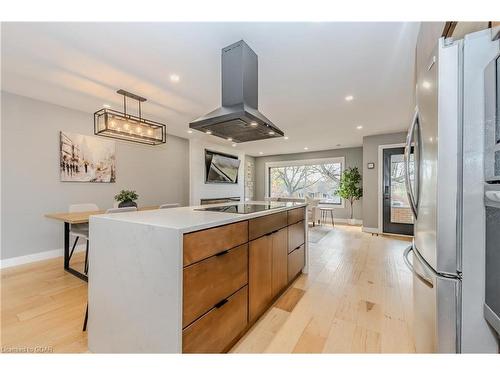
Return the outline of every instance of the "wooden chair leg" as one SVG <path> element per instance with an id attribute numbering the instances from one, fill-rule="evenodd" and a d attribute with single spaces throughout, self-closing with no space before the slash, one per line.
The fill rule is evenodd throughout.
<path id="1" fill-rule="evenodd" d="M 85 332 L 87 328 L 88 314 L 88 302 L 87 304 L 86 311 L 84 321 L 83 327 L 83 331 Z"/>

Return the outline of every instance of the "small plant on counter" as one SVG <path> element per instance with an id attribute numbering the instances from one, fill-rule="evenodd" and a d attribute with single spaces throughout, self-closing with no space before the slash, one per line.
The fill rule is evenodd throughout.
<path id="1" fill-rule="evenodd" d="M 136 201 L 139 197 L 136 191 L 130 190 L 121 190 L 114 198 L 119 203 L 118 207 L 137 207 Z"/>
<path id="2" fill-rule="evenodd" d="M 357 167 L 347 168 L 342 174 L 339 187 L 336 192 L 336 194 L 350 202 L 350 215 L 349 224 L 354 224 L 353 213 L 353 206 L 354 202 L 362 197 L 363 193 L 362 187 L 359 186 L 361 182 L 361 176 Z"/>

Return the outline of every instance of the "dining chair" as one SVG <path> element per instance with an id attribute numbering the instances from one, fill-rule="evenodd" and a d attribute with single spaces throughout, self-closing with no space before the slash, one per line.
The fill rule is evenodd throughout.
<path id="1" fill-rule="evenodd" d="M 70 236 L 76 237 L 69 256 L 70 261 L 73 254 L 79 239 L 82 238 L 86 240 L 86 247 L 84 272 L 87 273 L 88 256 L 89 242 L 89 227 L 88 223 L 84 223 L 80 224 L 70 224 Z M 69 212 L 71 213 L 91 211 L 98 211 L 99 209 L 97 205 L 93 203 L 85 203 L 81 204 L 71 204 L 69 207 Z"/>
<path id="2" fill-rule="evenodd" d="M 180 204 L 178 203 L 166 203 L 168 204 L 164 204 L 160 205 L 159 209 L 164 209 L 180 207 Z"/>
<path id="3" fill-rule="evenodd" d="M 319 205 L 320 199 L 306 197 L 307 209 L 308 214 L 308 218 L 312 221 L 313 225 L 314 227 L 317 221 L 318 223 L 320 219 L 320 214 Z"/>
<path id="4" fill-rule="evenodd" d="M 130 212 L 137 211 L 137 208 L 135 207 L 119 207 L 115 208 L 111 208 L 106 210 L 106 214 L 119 213 L 126 212 Z"/>
<path id="5" fill-rule="evenodd" d="M 130 212 L 137 211 L 137 207 L 122 207 L 120 208 L 111 208 L 106 210 L 106 214 L 112 214 L 117 213 Z M 87 304 L 86 311 L 83 326 L 83 331 L 86 331 L 88 318 L 88 302 Z M 89 272 L 88 271 L 88 262 L 86 257 L 86 268 L 85 273 Z"/>

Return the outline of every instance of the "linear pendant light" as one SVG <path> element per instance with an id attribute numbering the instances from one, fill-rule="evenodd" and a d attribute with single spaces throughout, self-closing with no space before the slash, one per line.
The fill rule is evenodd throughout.
<path id="1" fill-rule="evenodd" d="M 139 143 L 154 145 L 162 144 L 166 143 L 166 125 L 150 120 L 142 118 L 141 107 L 141 103 L 146 101 L 147 99 L 121 89 L 116 92 L 123 96 L 123 101 L 124 105 L 123 112 L 116 111 L 108 108 L 104 108 L 94 113 L 94 134 L 100 136 L 109 137 Z M 127 97 L 138 101 L 139 117 L 133 115 L 127 114 L 126 99 Z"/>

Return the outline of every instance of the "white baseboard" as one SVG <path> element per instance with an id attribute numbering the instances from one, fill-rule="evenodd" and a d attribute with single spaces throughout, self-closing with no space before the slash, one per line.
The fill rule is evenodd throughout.
<path id="1" fill-rule="evenodd" d="M 0 269 L 2 269 L 21 265 L 39 261 L 60 257 L 64 256 L 64 249 L 61 248 L 27 255 L 23 256 L 9 258 L 0 260 Z M 86 245 L 84 244 L 79 244 L 75 249 L 75 253 L 85 251 Z"/>
<path id="2" fill-rule="evenodd" d="M 379 228 L 373 228 L 367 227 L 363 227 L 362 230 L 364 232 L 370 233 L 374 233 L 378 234 L 380 233 Z"/>
<path id="3" fill-rule="evenodd" d="M 337 223 L 348 223 L 349 221 L 349 219 L 343 218 L 334 218 L 334 222 Z M 362 220 L 360 219 L 354 219 L 354 225 L 362 225 Z M 327 222 L 328 224 L 328 219 Z"/>

